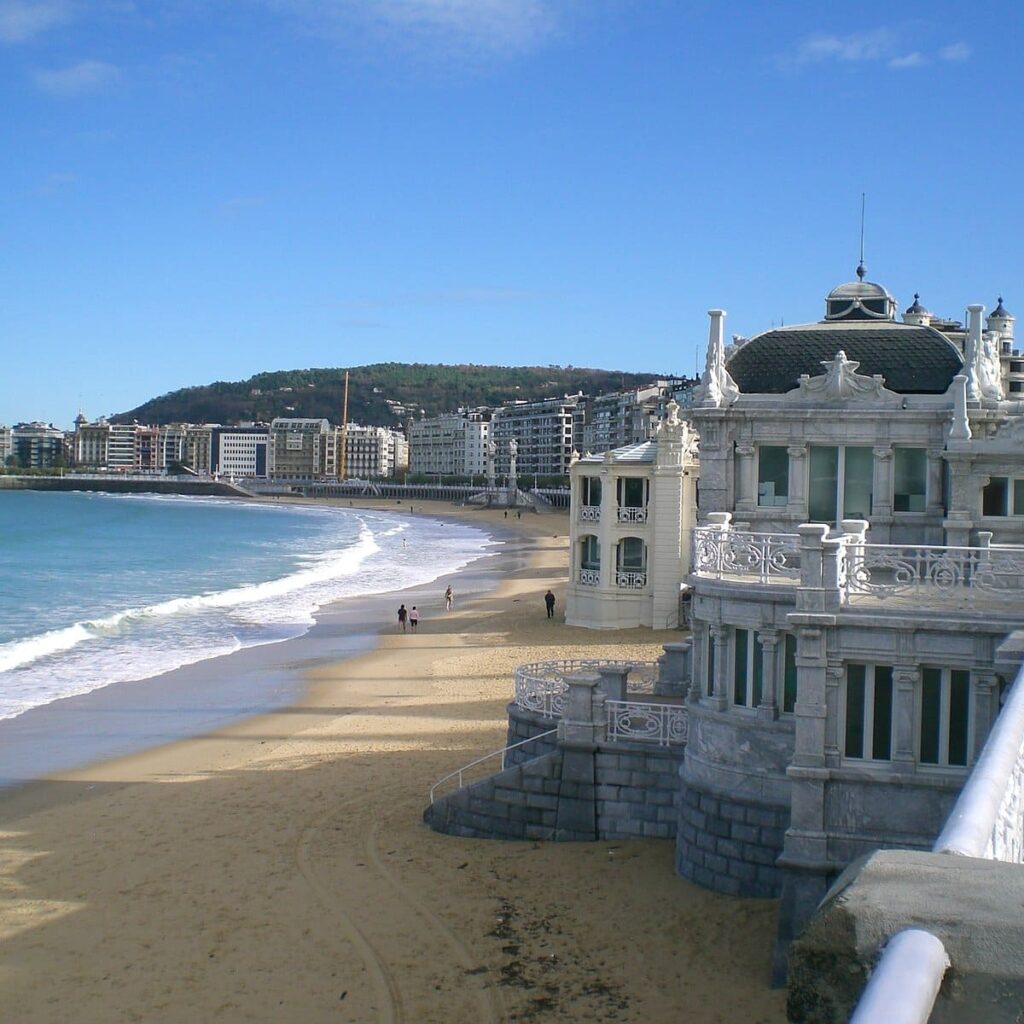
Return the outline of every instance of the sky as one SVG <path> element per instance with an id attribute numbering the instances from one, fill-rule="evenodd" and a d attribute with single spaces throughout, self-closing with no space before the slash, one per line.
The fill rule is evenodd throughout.
<path id="1" fill-rule="evenodd" d="M 968 302 L 1024 313 L 1021 19 L 1011 3 L 863 3 L 592 0 L 0 0 L 0 424 L 41 419 L 67 428 L 80 409 L 90 418 L 123 411 L 177 388 L 279 369 L 352 366 L 381 361 L 583 366 L 688 376 L 702 366 L 709 308 L 725 308 L 727 337 L 822 318 L 827 290 L 853 277 L 859 256 L 862 194 L 866 195 L 865 244 L 868 278 L 886 285 L 905 309 L 916 291 L 932 312 L 960 319 Z"/>

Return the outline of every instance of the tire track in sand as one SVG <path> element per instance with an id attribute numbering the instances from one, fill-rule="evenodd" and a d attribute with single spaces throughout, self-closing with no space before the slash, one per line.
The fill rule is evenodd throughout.
<path id="1" fill-rule="evenodd" d="M 385 929 L 388 942 L 400 941 L 402 950 L 397 958 L 421 963 L 425 955 L 440 966 L 453 965 L 458 969 L 449 972 L 452 984 L 444 994 L 435 996 L 440 1006 L 432 1018 L 468 1024 L 500 1024 L 507 1019 L 499 994 L 490 986 L 472 982 L 467 973 L 478 968 L 479 960 L 467 944 L 386 865 L 378 846 L 379 822 L 362 819 L 358 813 L 341 828 L 335 822 L 360 807 L 371 812 L 360 798 L 337 805 L 305 826 L 296 846 L 296 863 L 304 879 L 323 905 L 331 908 L 331 925 L 341 930 L 364 963 L 376 997 L 378 1024 L 404 1024 L 408 1018 L 400 980 L 401 964 L 394 967 L 372 938 L 373 928 Z M 330 857 L 316 858 L 312 848 L 328 832 L 339 838 L 366 836 L 360 846 L 350 845 Z M 329 882 L 318 876 L 318 864 L 330 864 L 334 871 Z M 367 878 L 364 867 L 371 867 L 379 882 Z M 422 1015 L 413 1009 L 410 1024 L 417 1024 Z M 447 957 L 438 947 L 441 938 L 449 950 Z M 368 894 L 383 888 L 379 898 L 368 899 Z M 429 987 L 423 982 L 418 986 L 426 993 Z"/>

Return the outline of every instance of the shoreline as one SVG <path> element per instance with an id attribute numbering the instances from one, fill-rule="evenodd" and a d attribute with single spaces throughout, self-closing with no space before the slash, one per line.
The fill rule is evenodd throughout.
<path id="1" fill-rule="evenodd" d="M 473 580 L 472 590 L 494 589 L 504 561 L 523 557 L 516 552 L 517 533 L 489 524 L 477 524 L 499 548 L 474 558 L 468 565 L 424 583 L 397 590 L 338 598 L 316 610 L 313 623 L 304 633 L 283 640 L 254 644 L 228 653 L 200 659 L 154 675 L 135 680 L 120 681 L 38 705 L 12 718 L 0 720 L 0 800 L 11 787 L 23 786 L 58 773 L 84 769 L 96 763 L 137 754 L 284 709 L 302 699 L 308 686 L 307 673 L 323 663 L 348 658 L 375 648 L 381 633 L 391 628 L 400 595 L 425 593 L 456 579 Z M 408 519 L 410 514 L 374 500 L 359 504 L 314 498 L 245 498 L 234 496 L 227 500 L 276 505 L 283 504 L 390 512 Z M 470 516 L 449 515 L 440 501 L 428 510 L 422 501 L 421 512 L 431 518 L 465 522 Z"/>
<path id="2" fill-rule="evenodd" d="M 562 514 L 515 522 L 525 558 L 491 590 L 460 600 L 451 614 L 430 612 L 415 635 L 384 630 L 374 650 L 311 668 L 304 696 L 288 708 L 197 737 L 35 782 L 0 798 L 4 851 L 0 879 L 8 896 L 0 913 L 6 956 L 0 972 L 0 996 L 23 1024 L 73 1019 L 82 1024 L 129 1020 L 174 1024 L 201 1020 L 456 1024 L 685 1019 L 701 1024 L 782 1024 L 785 995 L 769 988 L 776 903 L 720 896 L 695 888 L 673 874 L 673 842 L 662 840 L 561 844 L 457 839 L 432 832 L 420 822 L 430 784 L 457 766 L 503 746 L 513 668 L 527 660 L 587 656 L 651 657 L 678 635 L 639 630 L 593 632 L 546 619 L 541 597 L 551 585 L 563 613 L 567 520 Z"/>

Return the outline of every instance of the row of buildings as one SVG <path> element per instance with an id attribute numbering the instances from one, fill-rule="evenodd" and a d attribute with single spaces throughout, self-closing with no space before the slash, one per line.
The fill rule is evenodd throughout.
<path id="1" fill-rule="evenodd" d="M 516 441 L 518 473 L 525 477 L 566 480 L 572 459 L 578 452 L 604 451 L 650 438 L 668 400 L 684 401 L 693 381 L 666 378 L 643 388 L 596 396 L 572 395 L 534 401 L 511 402 L 498 408 L 466 409 L 409 422 L 406 432 L 383 427 L 337 426 L 322 418 L 278 418 L 267 424 L 220 425 L 179 423 L 160 426 L 89 421 L 80 413 L 70 434 L 46 423 L 23 423 L 0 428 L 0 464 L 24 468 L 71 467 L 142 473 L 164 473 L 179 468 L 202 474 L 279 479 L 359 478 L 376 479 L 406 475 L 471 479 L 484 477 L 490 468 L 502 478 L 510 472 L 510 442 Z"/>

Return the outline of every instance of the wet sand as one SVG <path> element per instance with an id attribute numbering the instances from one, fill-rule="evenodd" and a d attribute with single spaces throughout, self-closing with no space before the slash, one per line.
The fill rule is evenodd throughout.
<path id="1" fill-rule="evenodd" d="M 456 609 L 445 614 L 441 586 L 425 590 L 417 635 L 386 629 L 373 651 L 305 667 L 306 692 L 282 710 L 116 760 L 105 761 L 0 794 L 0 932 L 6 954 L 0 962 L 0 1002 L 7 1018 L 21 1022 L 333 1021 L 370 1022 L 610 1021 L 782 1022 L 785 996 L 768 988 L 776 903 L 709 895 L 673 873 L 671 842 L 515 843 L 460 839 L 434 834 L 420 822 L 430 784 L 447 772 L 503 745 L 513 668 L 524 661 L 582 655 L 653 658 L 671 636 L 647 631 L 591 632 L 545 618 L 542 595 L 551 586 L 563 611 L 567 519 L 557 514 L 505 521 L 499 513 L 439 508 L 444 514 L 515 530 L 521 555 L 510 562 L 497 589 L 465 599 L 456 580 Z M 325 616 L 319 642 L 347 621 L 341 608 Z"/>

